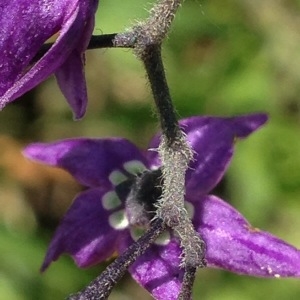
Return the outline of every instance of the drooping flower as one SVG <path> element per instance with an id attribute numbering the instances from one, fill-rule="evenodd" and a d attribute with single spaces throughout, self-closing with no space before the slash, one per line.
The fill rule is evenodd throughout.
<path id="1" fill-rule="evenodd" d="M 150 142 L 150 151 L 145 154 L 127 140 L 120 138 L 98 139 L 72 139 L 60 141 L 50 144 L 31 144 L 24 152 L 27 157 L 49 165 L 61 167 L 68 171 L 82 184 L 89 188 L 78 195 L 57 230 L 47 252 L 42 268 L 44 270 L 63 253 L 69 253 L 79 267 L 87 267 L 98 263 L 108 258 L 117 251 L 121 253 L 137 238 L 142 226 L 147 224 L 153 215 L 153 204 L 159 198 L 161 178 L 160 161 L 157 152 L 153 151 L 159 145 L 159 135 Z M 246 137 L 266 122 L 266 115 L 257 114 L 229 118 L 205 117 L 192 117 L 179 122 L 187 137 L 188 141 L 195 152 L 195 156 L 186 175 L 186 205 L 196 230 L 203 238 L 207 246 L 206 259 L 209 267 L 215 267 L 246 275 L 268 277 L 300 277 L 300 251 L 294 247 L 266 232 L 253 228 L 238 211 L 218 197 L 208 194 L 223 177 L 233 154 L 235 140 Z M 133 278 L 150 292 L 156 299 L 171 300 L 177 299 L 180 289 L 184 271 L 179 268 L 181 251 L 178 240 L 171 232 L 166 232 L 129 269 Z M 149 212 L 147 221 L 140 217 L 140 207 Z M 140 204 L 134 207 L 133 201 Z"/>
<path id="2" fill-rule="evenodd" d="M 98 0 L 1 0 L 0 9 L 0 81 L 0 109 L 40 83 L 53 73 L 55 73 L 58 84 L 72 109 L 76 118 L 81 118 L 84 114 L 86 109 L 87 97 L 84 69 L 84 54 L 93 31 L 95 14 L 98 4 Z M 59 34 L 52 47 L 39 59 L 33 62 L 33 60 L 45 42 L 55 34 Z"/>

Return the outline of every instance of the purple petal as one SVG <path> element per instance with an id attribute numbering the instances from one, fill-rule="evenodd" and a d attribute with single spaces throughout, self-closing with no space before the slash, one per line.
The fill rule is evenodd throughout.
<path id="1" fill-rule="evenodd" d="M 118 207 L 116 203 L 107 203 L 105 199 L 106 195 L 112 196 L 109 191 L 102 189 L 91 189 L 78 195 L 57 229 L 48 249 L 44 262 L 41 269 L 45 270 L 51 262 L 57 260 L 61 254 L 66 253 L 70 254 L 73 258 L 78 266 L 83 267 L 87 267 L 103 261 L 111 256 L 114 252 L 119 239 L 124 230 L 117 230 L 110 225 L 109 218 L 111 214 L 123 208 L 121 201 Z M 104 204 L 111 205 L 115 205 L 115 207 L 109 208 Z"/>
<path id="2" fill-rule="evenodd" d="M 30 1 L 26 0 L 1 0 L 0 12 L 1 16 L 0 21 L 0 53 L 1 51 L 0 62 L 1 67 L 0 70 L 0 95 L 3 95 L 15 82 L 19 78 L 20 78 L 32 59 L 46 40 L 59 31 L 60 27 L 63 22 L 65 15 L 60 12 L 70 13 L 69 6 L 71 10 L 75 9 L 66 1 L 57 1 L 52 4 L 52 9 L 47 9 L 51 1 L 46 1 L 39 3 L 35 0 Z"/>
<path id="3" fill-rule="evenodd" d="M 100 139 L 91 139 L 79 138 L 77 139 L 69 139 L 47 144 L 39 143 L 29 145 L 24 151 L 24 155 L 29 158 L 40 162 L 46 164 L 63 168 L 69 172 L 82 184 L 90 187 L 105 186 L 110 187 L 114 176 L 124 177 L 126 179 L 130 172 L 130 165 L 140 167 L 144 165 L 147 167 L 145 159 L 139 150 L 130 142 L 125 139 L 120 138 Z"/>
<path id="4" fill-rule="evenodd" d="M 77 53 L 77 51 L 73 51 L 73 52 L 59 69 L 55 73 L 58 84 L 60 88 L 73 110 L 75 119 L 79 119 L 84 116 L 86 110 L 87 102 L 87 94 L 83 63 L 83 58 L 81 53 Z"/>
<path id="5" fill-rule="evenodd" d="M 163 246 L 155 244 L 151 245 L 149 249 L 141 256 L 137 260 L 129 269 L 129 271 L 136 282 L 149 291 L 156 300 L 173 300 L 178 298 L 184 273 L 182 269 L 179 268 L 181 251 L 179 245 L 175 239 L 172 239 L 167 245 Z M 128 236 L 126 240 L 122 239 L 123 246 L 121 246 L 120 252 L 124 251 L 133 241 Z"/>
<path id="6" fill-rule="evenodd" d="M 236 138 L 244 138 L 256 130 L 268 120 L 266 114 L 254 114 L 230 118 L 210 117 L 193 117 L 182 120 L 180 124 L 183 130 L 187 135 L 188 141 L 195 152 L 195 161 L 190 164 L 190 168 L 187 173 L 186 180 L 186 187 L 187 195 L 191 194 L 200 196 L 209 192 L 219 182 L 227 168 L 233 154 L 234 149 L 234 145 Z M 148 153 L 148 158 L 151 163 L 151 168 L 159 167 L 160 163 L 157 152 L 152 151 Z M 157 148 L 159 143 L 159 138 L 157 135 L 150 144 L 150 148 Z"/>
<path id="7" fill-rule="evenodd" d="M 86 44 L 86 40 L 80 41 L 81 37 L 86 38 L 85 30 L 91 30 L 84 23 L 94 23 L 89 19 L 94 18 L 95 8 L 98 2 L 97 0 L 87 0 L 81 1 L 77 0 L 61 1 L 46 0 L 42 4 L 36 1 L 20 0 L 5 0 L 5 2 L 0 9 L 1 16 L 10 16 L 1 18 L 0 25 L 0 34 L 1 42 L 0 49 L 2 54 L 0 59 L 1 71 L 0 76 L 1 80 L 0 87 L 0 108 L 2 108 L 8 103 L 14 100 L 37 85 L 58 69 L 66 60 L 71 53 L 75 48 L 82 49 L 81 43 Z M 31 61 L 38 52 L 45 41 L 60 30 L 59 36 L 54 44 L 46 54 L 32 66 L 30 66 Z"/>
<path id="8" fill-rule="evenodd" d="M 89 43 L 93 30 L 95 24 L 95 20 L 94 13 L 92 13 L 91 16 L 85 24 L 82 36 L 80 39 L 80 43 L 78 44 L 76 49 L 70 54 L 68 58 L 61 67 L 57 69 L 55 73 L 58 84 L 62 92 L 66 98 L 74 113 L 74 118 L 78 120 L 84 116 L 86 110 L 87 102 L 87 93 L 85 76 L 84 72 L 84 68 L 85 60 L 84 53 Z M 98 0 L 94 2 L 94 7 L 93 12 L 96 12 L 98 4 Z"/>
<path id="9" fill-rule="evenodd" d="M 300 251 L 294 247 L 267 232 L 262 231 L 252 227 L 238 211 L 222 200 L 214 196 L 206 196 L 199 201 L 193 202 L 195 210 L 194 223 L 196 230 L 201 234 L 207 245 L 207 249 L 206 258 L 209 266 L 222 268 L 236 273 L 254 276 L 273 277 L 300 277 Z"/>

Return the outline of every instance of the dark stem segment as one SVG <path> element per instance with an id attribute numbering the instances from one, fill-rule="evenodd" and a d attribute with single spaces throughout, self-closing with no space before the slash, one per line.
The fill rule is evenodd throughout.
<path id="1" fill-rule="evenodd" d="M 94 35 L 92 36 L 90 41 L 88 45 L 88 49 L 109 48 L 115 47 L 113 41 L 117 34 L 115 33 L 112 34 L 96 35 Z"/>
<path id="2" fill-rule="evenodd" d="M 135 37 L 134 39 L 135 32 L 124 32 L 126 33 L 122 33 L 116 34 L 118 33 L 99 35 L 93 35 L 88 45 L 87 49 L 113 48 L 133 48 L 135 44 Z M 54 43 L 45 43 L 41 48 L 31 62 L 32 63 L 36 62 L 37 61 L 42 58 L 45 53 L 52 47 Z"/>
<path id="3" fill-rule="evenodd" d="M 167 146 L 170 146 L 180 135 L 180 131 L 175 111 L 170 94 L 166 78 L 163 64 L 161 56 L 161 47 L 154 45 L 155 46 L 148 47 L 142 58 L 141 58 L 143 62 L 150 82 L 151 88 L 160 119 L 161 127 L 166 139 Z"/>
<path id="4" fill-rule="evenodd" d="M 188 267 L 188 265 L 185 269 L 185 271 L 182 286 L 178 300 L 187 300 L 192 299 L 192 290 L 195 278 L 196 272 L 197 269 L 194 267 Z"/>
<path id="5" fill-rule="evenodd" d="M 107 299 L 116 283 L 122 278 L 130 265 L 135 262 L 137 258 L 145 252 L 148 248 L 166 228 L 166 227 L 161 219 L 155 219 L 151 224 L 151 226 L 149 230 L 126 250 L 123 254 L 118 257 L 103 271 L 101 275 L 94 280 L 85 288 L 81 291 L 75 294 L 71 295 L 66 299 L 70 300 L 102 300 Z"/>

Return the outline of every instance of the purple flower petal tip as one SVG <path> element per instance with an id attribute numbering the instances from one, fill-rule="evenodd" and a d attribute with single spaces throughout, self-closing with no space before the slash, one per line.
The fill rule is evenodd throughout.
<path id="1" fill-rule="evenodd" d="M 75 198 L 74 202 L 64 217 L 60 225 L 57 229 L 53 239 L 49 247 L 41 269 L 43 271 L 63 253 L 67 253 L 71 255 L 79 267 L 87 267 L 105 260 L 111 256 L 116 250 L 116 246 L 118 243 L 118 239 L 122 231 L 113 227 L 113 223 L 109 219 L 109 203 L 106 203 L 106 198 L 111 197 L 118 197 L 108 190 L 99 188 L 86 191 L 81 193 Z M 122 204 L 120 199 L 115 208 L 122 210 Z"/>
<path id="2" fill-rule="evenodd" d="M 253 114 L 227 118 L 207 116 L 196 116 L 181 120 L 180 124 L 187 137 L 189 143 L 195 152 L 194 161 L 190 164 L 190 168 L 186 175 L 186 179 L 187 185 L 186 189 L 188 196 L 190 190 L 197 197 L 207 193 L 216 186 L 223 176 L 228 167 L 234 152 L 234 146 L 237 138 L 245 138 L 266 123 L 267 119 L 267 114 Z M 156 151 L 149 151 L 147 154 L 148 159 L 151 163 L 151 168 L 155 169 L 162 164 Z M 155 149 L 159 146 L 160 136 L 156 135 L 150 144 L 149 149 Z"/>
<path id="3" fill-rule="evenodd" d="M 98 4 L 98 0 L 48 0 L 42 1 L 32 0 L 2 0 L 0 8 L 0 41 L 0 67 L 0 110 L 8 104 L 36 86 L 52 74 L 56 74 L 57 80 L 62 91 L 74 112 L 75 118 L 81 118 L 84 113 L 87 100 L 85 79 L 83 69 L 83 56 L 91 36 L 94 25 L 94 17 Z M 59 35 L 49 50 L 39 58 L 38 57 L 44 43 L 55 34 Z"/>
<path id="4" fill-rule="evenodd" d="M 200 215 L 195 216 L 195 226 L 206 242 L 207 246 L 207 253 L 206 257 L 209 266 L 222 268 L 236 273 L 254 276 L 269 277 L 300 277 L 300 251 L 294 247 L 266 232 L 251 226 L 245 218 L 236 210 L 228 204 L 217 197 L 212 196 L 208 196 L 202 199 L 201 203 L 197 203 L 195 210 L 202 211 Z"/>
<path id="5" fill-rule="evenodd" d="M 68 171 L 82 184 L 90 187 L 105 186 L 110 186 L 113 181 L 113 177 L 118 175 L 122 177 L 126 177 L 131 167 L 143 170 L 147 167 L 147 161 L 137 147 L 127 140 L 120 138 L 98 139 L 92 139 L 79 138 L 75 139 L 69 139 L 49 144 L 38 143 L 32 144 L 25 148 L 23 152 L 25 156 L 33 160 L 53 166 L 60 167 Z"/>
<path id="6" fill-rule="evenodd" d="M 268 121 L 268 117 L 267 114 L 261 113 L 256 113 L 256 114 L 240 116 L 231 118 L 233 122 L 233 126 L 236 125 L 236 136 L 239 138 L 244 138 L 261 127 L 262 126 Z"/>
<path id="7" fill-rule="evenodd" d="M 179 268 L 181 251 L 177 241 L 173 240 L 164 247 L 160 246 L 154 245 L 141 257 L 136 261 L 130 269 L 130 273 L 135 280 L 152 294 L 155 299 L 160 300 L 169 300 L 178 299 L 178 297 L 180 292 L 181 284 L 184 274 L 184 270 Z"/>

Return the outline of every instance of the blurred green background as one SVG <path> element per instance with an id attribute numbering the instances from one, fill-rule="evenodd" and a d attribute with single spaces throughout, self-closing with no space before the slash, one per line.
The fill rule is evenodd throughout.
<path id="1" fill-rule="evenodd" d="M 237 114 L 261 111 L 269 113 L 269 124 L 248 139 L 237 144 L 237 151 L 230 168 L 218 191 L 220 195 L 241 211 L 254 226 L 271 232 L 300 248 L 300 104 L 299 100 L 300 84 L 300 0 L 204 0 L 200 1 L 186 0 L 178 14 L 170 35 L 164 45 L 164 57 L 168 79 L 179 117 L 203 114 L 231 116 Z M 104 266 L 99 266 L 86 270 L 78 270 L 69 257 L 63 257 L 53 264 L 45 274 L 40 274 L 39 269 L 45 252 L 54 230 L 75 194 L 82 188 L 65 173 L 27 162 L 19 153 L 24 144 L 34 141 L 48 141 L 77 136 L 105 137 L 110 136 L 125 136 L 144 148 L 158 127 L 152 100 L 142 67 L 130 50 L 118 49 L 88 51 L 86 69 L 89 97 L 88 111 L 83 121 L 73 122 L 71 112 L 52 77 L 18 101 L 5 108 L 0 115 L 0 300 L 45 300 L 62 299 L 67 295 L 80 289 L 100 273 Z M 199 270 L 194 290 L 194 299 L 218 300 L 233 299 L 300 299 L 300 281 L 293 279 L 265 279 L 246 277 L 215 269 Z M 97 15 L 95 34 L 119 32 L 133 24 L 135 20 L 146 16 L 151 4 L 146 1 L 133 0 L 123 1 L 102 0 Z M 110 299 L 152 299 L 127 275 L 116 288 Z"/>

